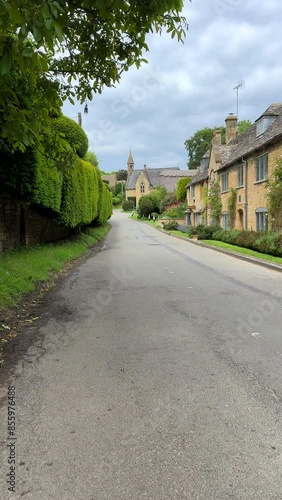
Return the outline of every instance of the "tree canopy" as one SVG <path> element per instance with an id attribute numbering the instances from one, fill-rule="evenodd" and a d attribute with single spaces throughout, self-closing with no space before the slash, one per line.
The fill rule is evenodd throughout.
<path id="1" fill-rule="evenodd" d="M 197 168 L 200 164 L 202 158 L 205 154 L 210 148 L 212 139 L 213 137 L 213 133 L 217 130 L 221 131 L 222 142 L 224 145 L 225 141 L 225 126 L 220 127 L 206 128 L 201 129 L 196 132 L 188 139 L 184 143 L 186 149 L 188 153 L 188 163 L 187 161 L 188 168 L 192 169 Z M 237 128 L 238 133 L 242 133 L 246 131 L 252 125 L 251 121 L 247 120 L 238 121 Z"/>
<path id="2" fill-rule="evenodd" d="M 149 50 L 145 37 L 150 31 L 160 33 L 164 30 L 180 41 L 184 40 L 188 24 L 181 14 L 184 2 L 180 0 L 87 0 L 71 0 L 67 3 L 63 0 L 0 0 L 0 120 L 1 136 L 15 147 L 23 148 L 36 143 L 39 130 L 43 123 L 47 123 L 49 115 L 57 111 L 63 100 L 68 99 L 73 103 L 75 98 L 82 102 L 93 97 L 96 92 L 100 93 L 105 85 L 110 87 L 118 83 L 123 72 L 128 70 L 132 65 L 139 67 L 145 60 L 144 53 Z M 21 92 L 21 82 L 25 88 L 25 92 Z M 19 126 L 23 122 L 23 129 Z"/>

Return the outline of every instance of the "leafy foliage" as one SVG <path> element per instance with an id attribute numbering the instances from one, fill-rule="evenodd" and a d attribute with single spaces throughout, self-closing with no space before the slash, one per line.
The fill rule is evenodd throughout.
<path id="1" fill-rule="evenodd" d="M 163 212 L 162 217 L 165 218 L 167 217 L 172 218 L 176 218 L 180 219 L 185 218 L 185 212 L 187 208 L 187 204 L 186 203 L 182 203 L 174 206 Z"/>
<path id="2" fill-rule="evenodd" d="M 184 142 L 185 147 L 188 153 L 188 168 L 192 169 L 197 168 L 200 164 L 202 158 L 205 154 L 210 148 L 211 143 L 213 136 L 214 131 L 219 129 L 216 127 L 212 128 L 204 128 L 198 131 L 189 139 Z M 224 134 L 225 130 L 222 126 L 221 129 L 222 134 Z"/>
<path id="3" fill-rule="evenodd" d="M 53 120 L 53 127 L 68 143 L 76 154 L 81 158 L 85 157 L 87 153 L 88 147 L 88 139 L 86 134 L 80 125 L 73 120 L 65 116 L 62 116 Z"/>
<path id="4" fill-rule="evenodd" d="M 264 233 L 260 233 L 253 231 L 249 231 L 245 230 L 241 231 L 235 230 L 230 230 L 218 229 L 212 234 L 212 239 L 239 246 L 260 252 L 265 253 L 276 256 L 282 256 L 282 235 L 274 232 Z"/>
<path id="5" fill-rule="evenodd" d="M 249 120 L 240 120 L 237 125 L 237 129 L 238 133 L 242 133 L 248 130 L 252 124 L 253 123 Z"/>
<path id="6" fill-rule="evenodd" d="M 116 174 L 116 178 L 118 181 L 127 180 L 128 173 L 127 170 L 123 169 L 119 170 Z"/>
<path id="7" fill-rule="evenodd" d="M 75 97 L 81 102 L 91 98 L 105 86 L 110 87 L 119 82 L 123 71 L 127 71 L 132 65 L 139 67 L 144 61 L 144 52 L 149 50 L 145 37 L 152 31 L 159 33 L 165 30 L 180 41 L 184 40 L 187 29 L 187 21 L 180 15 L 183 5 L 183 0 L 155 0 L 154 2 L 130 0 L 71 0 L 67 3 L 63 0 L 13 0 L 0 2 L 0 55 L 1 101 L 8 110 L 11 106 L 11 113 L 6 113 L 3 126 L 5 136 L 9 142 L 23 149 L 28 145 L 34 144 L 37 134 L 55 102 L 69 98 L 72 103 Z M 17 78 L 23 85 L 34 89 L 37 113 L 35 112 L 32 99 L 21 104 L 21 91 L 12 84 L 17 70 Z M 47 93 L 42 93 L 41 110 L 39 95 L 43 85 L 47 87 Z M 17 116 L 17 123 L 25 123 L 22 129 L 16 123 L 13 131 L 14 116 Z"/>
<path id="8" fill-rule="evenodd" d="M 98 168 L 99 162 L 99 161 L 95 153 L 90 151 L 87 151 L 86 156 L 85 154 L 84 160 L 87 161 L 93 165 L 93 166 Z"/>
<path id="9" fill-rule="evenodd" d="M 122 203 L 122 207 L 123 211 L 129 211 L 133 210 L 135 205 L 134 202 L 135 201 L 130 200 L 126 200 Z"/>
<path id="10" fill-rule="evenodd" d="M 186 199 L 187 193 L 187 186 L 191 180 L 191 178 L 189 177 L 184 177 L 179 180 L 177 186 L 176 197 L 178 201 L 183 201 Z"/>
<path id="11" fill-rule="evenodd" d="M 266 185 L 267 189 L 268 210 L 271 222 L 271 226 L 274 231 L 281 232 L 282 228 L 282 158 L 278 158 L 273 172 L 271 178 L 267 181 Z"/>
<path id="12" fill-rule="evenodd" d="M 214 180 L 216 181 L 211 182 L 209 187 L 208 194 L 208 202 L 211 212 L 211 218 L 213 222 L 213 224 L 219 226 L 220 222 L 220 218 L 222 210 L 221 191 L 220 187 L 219 180 Z"/>
<path id="13" fill-rule="evenodd" d="M 233 188 L 230 188 L 229 193 L 230 193 L 228 198 L 227 205 L 228 205 L 229 219 L 230 229 L 233 229 L 235 225 L 236 216 L 237 196 L 237 190 Z"/>

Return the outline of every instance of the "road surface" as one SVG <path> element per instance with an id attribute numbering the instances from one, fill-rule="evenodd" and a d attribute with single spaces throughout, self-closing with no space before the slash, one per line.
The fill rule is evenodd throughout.
<path id="1" fill-rule="evenodd" d="M 282 445 L 281 412 L 282 390 L 282 274 L 166 235 L 121 213 L 112 216 L 112 228 L 101 251 L 81 263 L 50 296 L 48 304 L 34 330 L 34 341 L 15 368 L 7 384 L 1 387 L 1 461 L 0 498 L 32 500 L 229 500 L 251 500 L 282 499 Z M 7 481 L 11 476 L 7 461 L 11 453 L 8 446 L 6 385 L 16 386 L 16 492 L 9 491 Z"/>

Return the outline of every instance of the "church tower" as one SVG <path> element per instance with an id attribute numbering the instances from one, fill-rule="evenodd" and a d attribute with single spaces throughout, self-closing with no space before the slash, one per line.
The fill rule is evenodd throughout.
<path id="1" fill-rule="evenodd" d="M 131 149 L 129 155 L 127 163 L 128 178 L 133 172 L 134 168 L 134 161 L 132 156 Z"/>

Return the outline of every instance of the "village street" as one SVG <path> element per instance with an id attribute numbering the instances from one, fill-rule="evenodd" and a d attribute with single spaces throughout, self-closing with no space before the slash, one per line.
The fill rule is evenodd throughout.
<path id="1" fill-rule="evenodd" d="M 34 328 L 34 341 L 1 388 L 0 427 L 1 461 L 0 498 L 32 500 L 229 500 L 261 500 L 282 498 L 282 328 L 282 274 L 164 234 L 145 224 L 129 219 L 128 215 L 116 212 L 111 219 L 112 227 L 100 252 L 82 261 L 49 296 L 48 304 Z M 8 491 L 7 386 L 14 386 L 16 395 L 16 493 Z"/>

